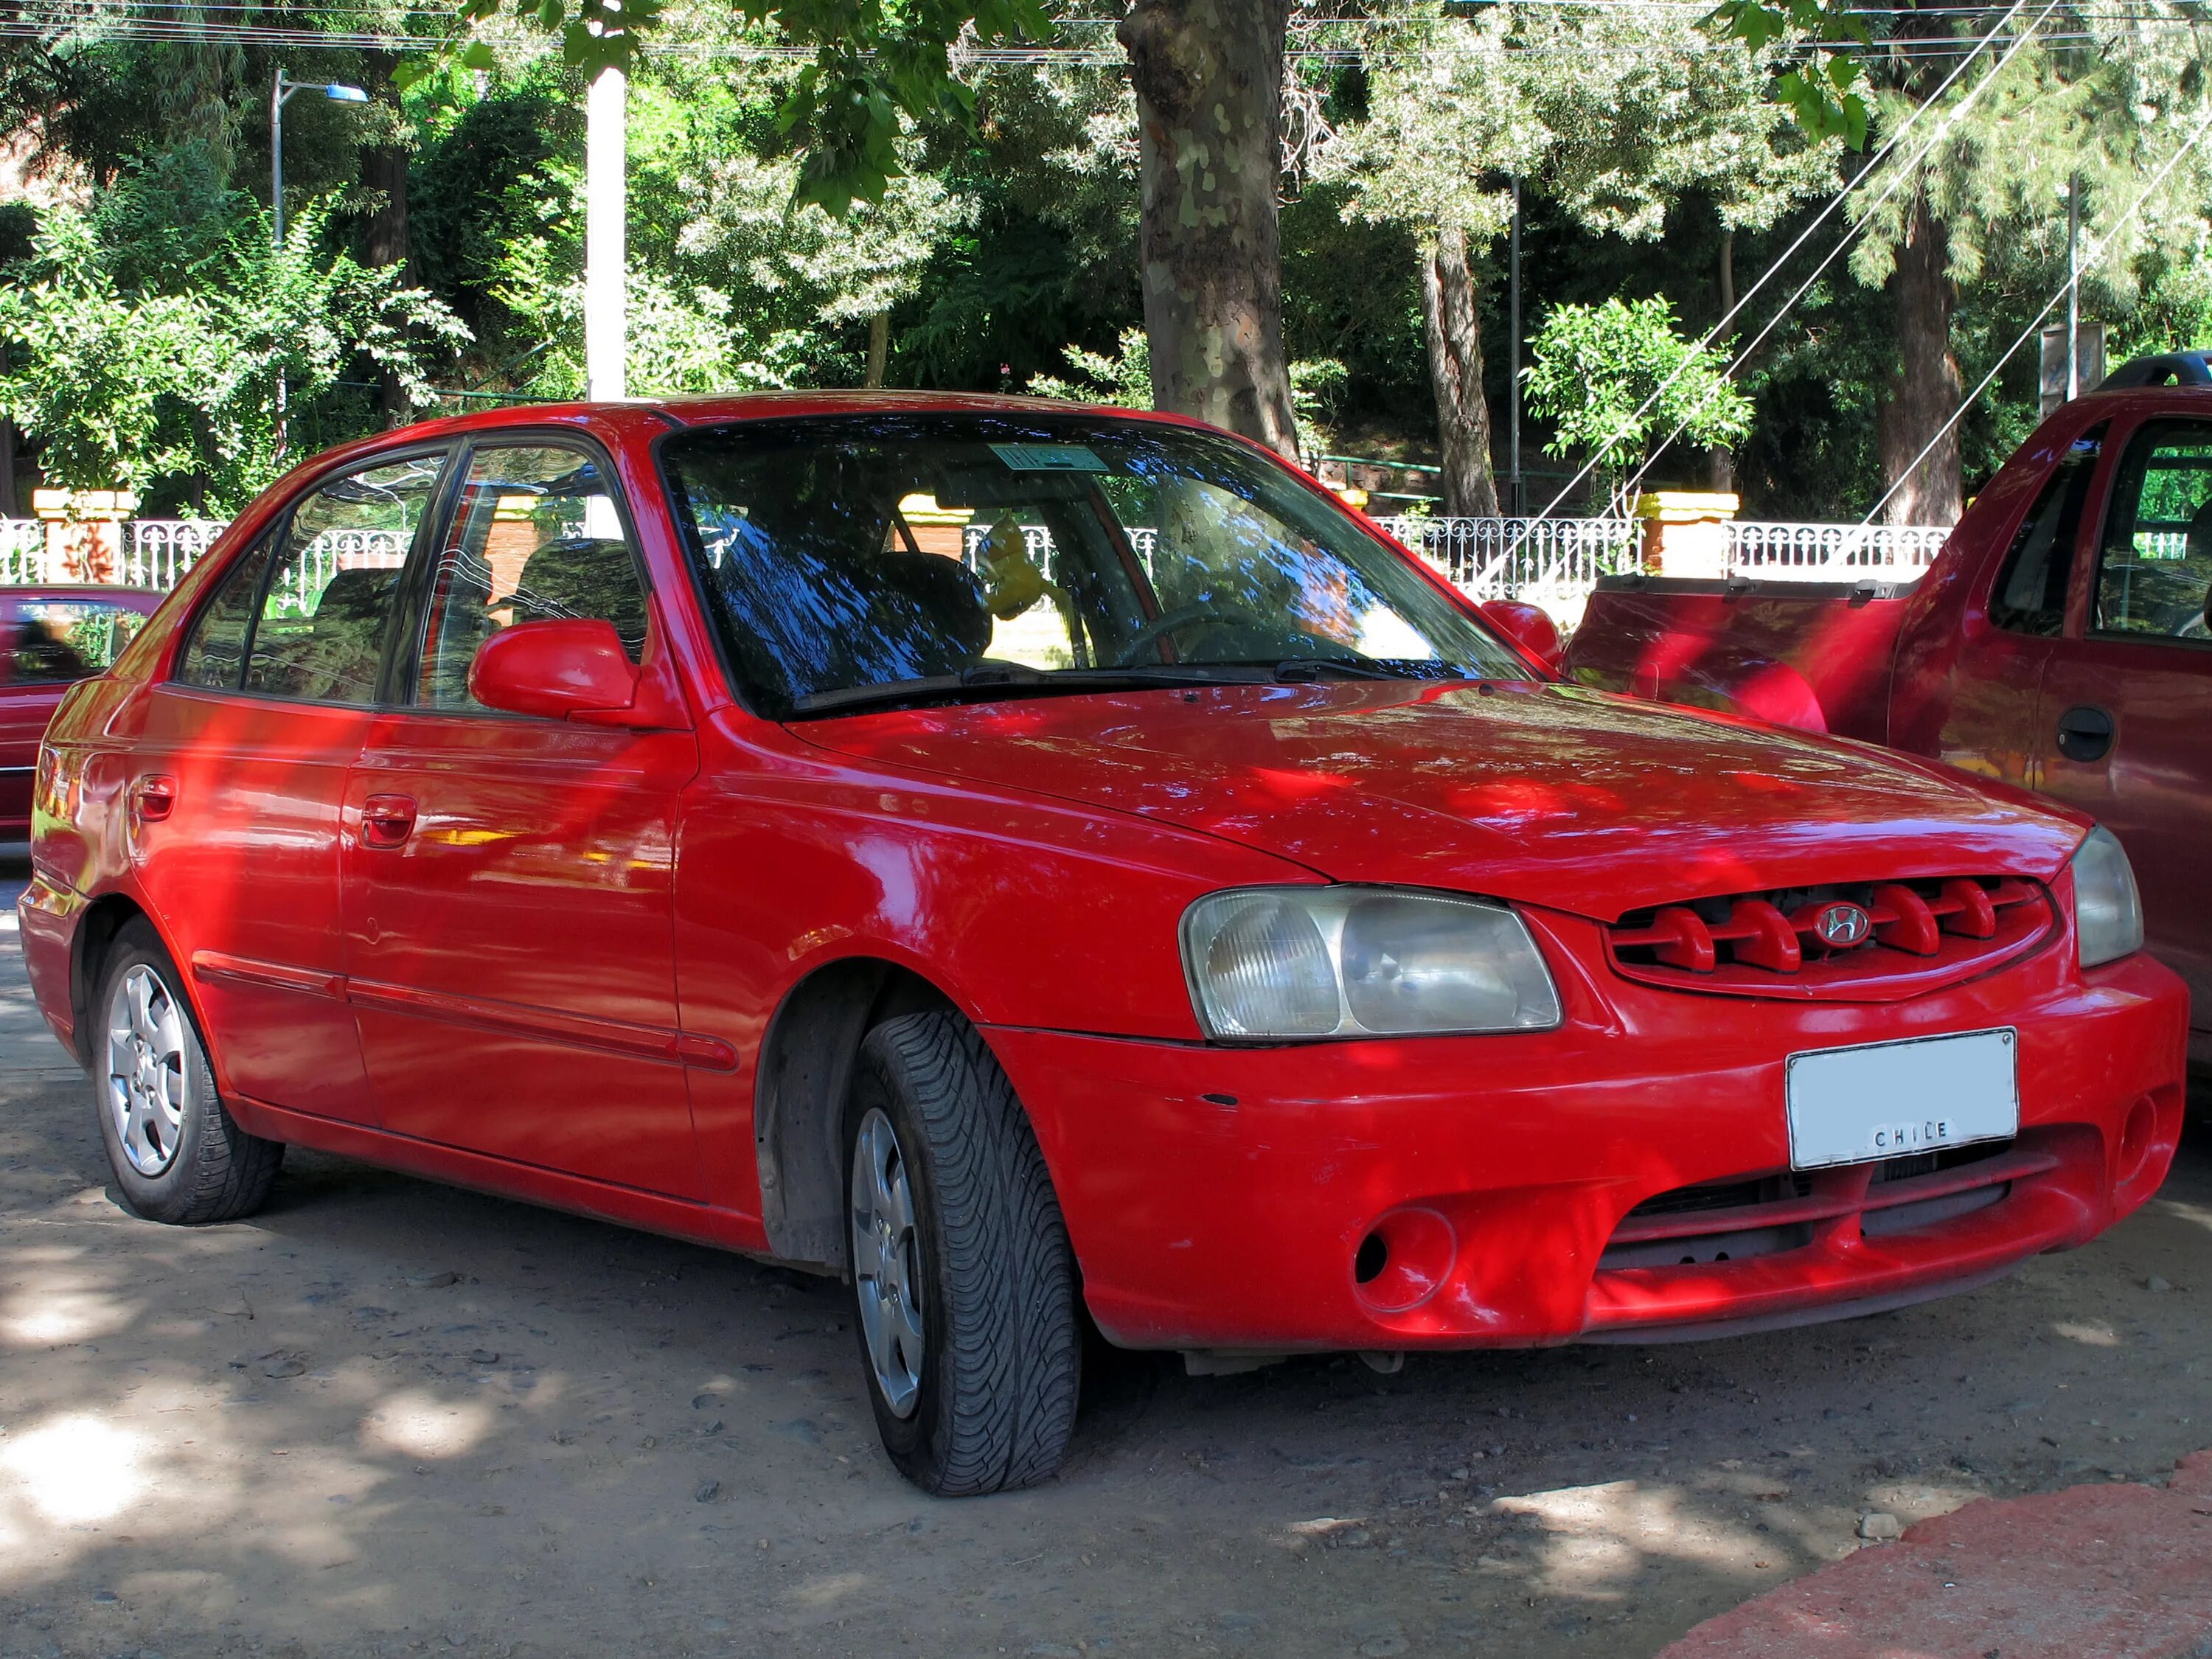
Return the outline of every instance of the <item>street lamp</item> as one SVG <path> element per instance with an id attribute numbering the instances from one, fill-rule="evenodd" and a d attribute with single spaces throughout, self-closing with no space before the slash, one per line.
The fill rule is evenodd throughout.
<path id="1" fill-rule="evenodd" d="M 365 89 L 344 83 L 305 83 L 288 81 L 281 67 L 275 73 L 270 101 L 272 248 L 280 254 L 284 243 L 282 109 L 292 96 L 301 91 L 320 92 L 331 101 L 364 105 L 370 100 Z M 275 435 L 276 453 L 282 457 L 287 447 L 288 379 L 280 367 L 276 385 Z"/>
<path id="2" fill-rule="evenodd" d="M 271 156 L 273 243 L 281 249 L 283 235 L 282 109 L 293 95 L 302 91 L 320 92 L 331 101 L 364 105 L 370 100 L 366 90 L 343 83 L 307 83 L 288 81 L 281 67 L 276 71 L 270 101 L 271 125 L 270 129 Z"/>

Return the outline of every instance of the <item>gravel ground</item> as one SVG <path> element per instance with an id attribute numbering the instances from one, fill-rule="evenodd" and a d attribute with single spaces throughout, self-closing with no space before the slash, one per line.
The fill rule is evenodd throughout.
<path id="1" fill-rule="evenodd" d="M 2212 1136 L 2198 1124 L 2161 1199 L 2101 1241 L 1970 1297 L 1844 1325 L 1698 1346 L 1417 1358 L 1387 1379 L 1350 1360 L 1304 1360 L 1242 1378 L 1185 1379 L 1171 1360 L 1101 1352 L 1090 1370 L 1075 1456 L 1054 1485 L 1002 1498 L 938 1503 L 906 1488 L 877 1452 L 842 1288 L 710 1251 L 311 1155 L 294 1158 L 267 1212 L 246 1224 L 182 1232 L 135 1220 L 109 1186 L 84 1084 L 29 1010 L 12 930 L 0 938 L 0 1655 L 861 1654 L 1650 1655 L 1699 1620 L 1854 1549 L 1863 1512 L 1923 1519 L 1976 1498 L 2164 1473 L 2212 1437 Z"/>

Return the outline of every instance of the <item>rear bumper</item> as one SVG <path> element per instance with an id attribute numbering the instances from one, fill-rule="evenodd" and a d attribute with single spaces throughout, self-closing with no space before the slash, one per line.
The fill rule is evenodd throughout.
<path id="1" fill-rule="evenodd" d="M 1580 1340 L 1662 1340 L 1869 1312 L 1988 1281 L 2038 1252 L 2081 1244 L 2148 1199 L 2163 1178 L 2180 1133 L 2186 994 L 2171 972 L 2141 955 L 2081 978 L 2061 972 L 2049 952 L 2024 966 L 1902 1006 L 1816 1007 L 1609 987 L 1619 1019 L 1539 1035 L 1234 1049 L 995 1029 L 988 1035 L 1031 1115 L 1063 1206 L 1092 1314 L 1109 1338 L 1129 1346 L 1257 1351 L 1534 1346 Z M 1620 1265 L 1601 1260 L 1632 1208 L 1673 1188 L 1788 1170 L 1782 1066 L 1793 1051 L 2000 1025 L 2021 1031 L 2021 1132 L 2001 1184 L 1984 1186 L 1976 1207 L 1925 1201 L 1869 1225 L 1869 1165 L 1815 1177 L 1819 1201 L 1784 1217 L 1800 1230 L 1749 1259 L 1713 1259 L 1709 1244 L 1690 1265 Z M 1396 1267 L 1363 1286 L 1354 1265 L 1364 1241 L 1380 1231 Z"/>
<path id="2" fill-rule="evenodd" d="M 72 1057 L 77 1056 L 71 992 L 71 951 L 76 927 L 87 905 L 83 896 L 35 872 L 15 906 L 26 969 L 35 1002 L 49 1026 Z"/>

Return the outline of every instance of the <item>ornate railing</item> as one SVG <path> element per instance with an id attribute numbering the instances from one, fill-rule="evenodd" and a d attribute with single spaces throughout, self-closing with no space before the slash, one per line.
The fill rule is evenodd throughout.
<path id="1" fill-rule="evenodd" d="M 1401 517 L 1383 520 L 1384 527 L 1407 546 L 1424 555 L 1454 585 L 1477 600 L 1511 598 L 1576 614 L 1600 576 L 1640 570 L 1640 522 L 1621 519 L 1437 518 Z"/>
<path id="2" fill-rule="evenodd" d="M 121 582 L 128 586 L 167 589 L 172 586 L 228 527 L 225 520 L 137 520 L 123 523 Z"/>
<path id="3" fill-rule="evenodd" d="M 1858 580 L 1870 574 L 1887 574 L 1911 580 L 1934 562 L 1948 538 L 1949 529 L 1939 526 L 1846 526 L 1835 524 L 1733 521 L 1728 525 L 1731 568 L 1751 574 Z"/>

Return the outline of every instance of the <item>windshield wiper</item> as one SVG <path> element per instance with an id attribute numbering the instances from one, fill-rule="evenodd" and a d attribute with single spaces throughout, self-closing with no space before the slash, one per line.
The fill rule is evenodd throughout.
<path id="1" fill-rule="evenodd" d="M 1290 684 L 1315 680 L 1333 675 L 1353 679 L 1395 680 L 1410 678 L 1370 659 L 1328 657 L 1294 657 L 1278 661 L 1272 671 L 1277 682 Z"/>
<path id="2" fill-rule="evenodd" d="M 1139 689 L 1218 684 L 1222 677 L 1217 671 L 1170 665 L 1139 665 L 1127 668 L 1041 670 L 1017 664 L 993 663 L 971 667 L 957 674 L 922 677 L 865 685 L 836 688 L 802 696 L 793 702 L 795 714 L 842 713 L 871 707 L 928 700 L 982 701 L 1000 696 L 1022 696 L 1044 692 Z"/>

